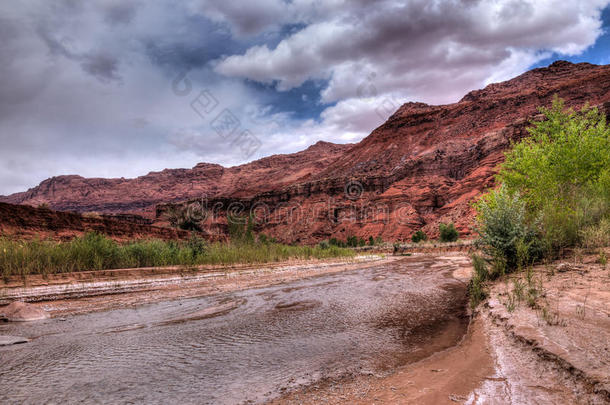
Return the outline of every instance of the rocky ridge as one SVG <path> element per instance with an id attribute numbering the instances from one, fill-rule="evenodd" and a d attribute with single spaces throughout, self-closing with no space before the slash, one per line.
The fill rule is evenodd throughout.
<path id="1" fill-rule="evenodd" d="M 531 120 L 540 118 L 539 106 L 549 106 L 556 95 L 563 98 L 568 106 L 578 108 L 588 103 L 610 114 L 610 67 L 559 61 L 546 68 L 535 69 L 506 82 L 489 85 L 484 89 L 471 92 L 457 103 L 437 106 L 415 103 L 406 103 L 382 125 L 359 143 L 349 149 L 323 170 L 304 181 L 296 182 L 279 190 L 266 191 L 251 198 L 214 198 L 206 200 L 205 229 L 211 234 L 226 234 L 226 212 L 237 214 L 251 211 L 259 218 L 258 231 L 267 233 L 287 242 L 310 243 L 331 237 L 344 239 L 352 234 L 364 238 L 380 236 L 386 240 L 408 239 L 416 229 L 421 229 L 435 237 L 440 222 L 454 222 L 463 236 L 472 233 L 473 211 L 470 203 L 486 189 L 493 186 L 497 168 L 510 144 L 525 137 Z M 170 205 L 159 205 L 156 218 L 162 219 Z M 180 203 L 179 207 L 185 208 L 190 203 Z"/>
<path id="2" fill-rule="evenodd" d="M 47 180 L 31 190 L 3 198 L 7 202 L 32 205 L 47 203 L 54 209 L 116 213 L 134 212 L 154 216 L 157 224 L 166 225 L 169 211 L 191 209 L 194 203 L 205 208 L 197 216 L 209 237 L 221 237 L 227 233 L 227 214 L 244 215 L 251 213 L 258 219 L 256 229 L 286 242 L 312 243 L 331 237 L 344 239 L 351 235 L 365 238 L 379 236 L 387 240 L 408 239 L 415 230 L 422 229 L 431 236 L 436 236 L 439 222 L 454 222 L 463 236 L 471 233 L 473 213 L 470 203 L 487 188 L 493 186 L 497 167 L 511 143 L 526 136 L 529 122 L 539 116 L 539 106 L 550 106 L 554 96 L 562 97 L 568 106 L 579 108 L 588 103 L 610 113 L 610 67 L 559 61 L 545 68 L 534 69 L 506 82 L 491 84 L 483 89 L 470 92 L 457 103 L 435 106 L 419 103 L 406 103 L 367 137 L 355 145 L 337 145 L 321 142 L 299 153 L 273 156 L 243 165 L 229 168 L 211 164 L 200 164 L 192 169 L 165 170 L 135 179 L 86 179 L 76 176 L 63 176 Z"/>

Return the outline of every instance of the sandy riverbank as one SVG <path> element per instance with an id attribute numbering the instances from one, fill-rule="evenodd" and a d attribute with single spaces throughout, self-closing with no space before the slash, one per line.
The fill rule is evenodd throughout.
<path id="1" fill-rule="evenodd" d="M 7 304 L 15 299 L 25 301 L 45 310 L 53 317 L 137 306 L 143 304 L 190 297 L 198 297 L 221 293 L 280 284 L 300 279 L 356 269 L 366 265 L 380 265 L 398 260 L 401 256 L 364 255 L 348 259 L 312 260 L 307 261 L 301 260 L 260 265 L 224 266 L 210 266 L 190 270 L 176 267 L 114 270 L 63 274 L 54 275 L 49 277 L 35 276 L 28 277 L 26 285 L 16 280 L 0 285 L 0 302 Z"/>
<path id="2" fill-rule="evenodd" d="M 602 404 L 610 402 L 608 391 L 610 379 L 610 271 L 595 263 L 592 256 L 577 264 L 561 262 L 535 268 L 534 273 L 542 283 L 543 294 L 536 309 L 522 303 L 509 312 L 506 308 L 507 297 L 512 281 L 503 281 L 492 286 L 489 301 L 478 309 L 466 335 L 458 345 L 401 368 L 389 376 L 362 376 L 347 380 L 327 381 L 287 394 L 272 404 L 453 404 L 457 403 L 472 404 Z M 542 308 L 547 306 L 552 309 L 554 319 L 542 314 Z M 525 274 L 515 275 L 523 280 Z"/>
<path id="3" fill-rule="evenodd" d="M 456 346 L 445 344 L 456 339 L 450 328 L 445 330 L 446 336 L 435 336 L 434 346 L 415 354 L 409 363 L 388 375 L 359 375 L 336 380 L 324 380 L 288 393 L 271 403 L 276 404 L 371 404 L 440 404 L 444 403 L 489 404 L 561 403 L 586 404 L 609 403 L 610 366 L 610 270 L 598 264 L 596 256 L 587 256 L 576 261 L 572 259 L 534 268 L 533 274 L 541 293 L 536 305 L 530 308 L 524 300 L 511 307 L 509 298 L 514 289 L 513 278 L 525 282 L 526 275 L 522 272 L 491 286 L 489 300 L 478 308 L 467 333 Z M 110 275 L 78 275 L 67 286 L 84 282 L 109 282 L 109 276 L 120 293 L 87 296 L 34 303 L 55 317 L 117 308 L 134 307 L 142 304 L 189 297 L 195 297 L 281 284 L 296 280 L 357 269 L 369 264 L 380 265 L 402 259 L 398 257 L 369 257 L 353 261 L 337 260 L 300 263 L 283 263 L 255 268 L 244 266 L 206 272 L 206 277 L 196 278 L 197 274 L 170 275 L 165 274 L 143 277 L 154 283 L 129 292 L 118 288 L 121 283 L 127 286 L 135 280 L 142 281 L 142 274 L 135 271 L 119 271 Z M 470 274 L 470 261 L 464 254 L 450 253 L 438 257 L 458 265 L 452 276 L 467 283 Z M 31 281 L 30 289 L 42 287 L 49 281 Z M 56 279 L 51 285 L 60 285 Z"/>

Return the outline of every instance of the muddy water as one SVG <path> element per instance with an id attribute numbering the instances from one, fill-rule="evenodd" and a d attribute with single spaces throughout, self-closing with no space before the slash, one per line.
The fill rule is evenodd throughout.
<path id="1" fill-rule="evenodd" d="M 280 285 L 212 296 L 171 301 L 140 306 L 136 308 L 94 313 L 25 324 L 0 324 L 0 335 L 18 335 L 33 339 L 30 343 L 0 348 L 0 403 L 180 403 L 229 404 L 264 401 L 277 396 L 286 390 L 324 378 L 334 378 L 361 373 L 385 374 L 404 363 L 418 359 L 456 343 L 465 331 L 467 321 L 464 315 L 466 285 L 450 276 L 456 267 L 451 258 L 411 257 L 393 263 L 307 279 Z"/>

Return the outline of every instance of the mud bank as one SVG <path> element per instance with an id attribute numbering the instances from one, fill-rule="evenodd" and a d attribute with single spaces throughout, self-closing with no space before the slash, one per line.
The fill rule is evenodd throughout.
<path id="1" fill-rule="evenodd" d="M 610 403 L 610 269 L 597 263 L 599 255 L 592 255 L 576 260 L 572 258 L 544 266 L 538 266 L 533 269 L 533 284 L 539 293 L 534 305 L 525 299 L 519 300 L 515 291 L 515 282 L 528 286 L 526 274 L 517 274 L 508 281 L 495 285 L 491 292 L 491 296 L 483 310 L 491 322 L 504 331 L 507 336 L 524 350 L 535 354 L 539 364 L 544 364 L 548 374 L 555 374 L 559 383 L 554 386 L 537 385 L 528 398 L 537 399 L 549 393 L 561 393 L 562 397 L 569 398 L 575 403 L 599 404 Z M 519 397 L 519 384 L 512 388 L 513 397 Z"/>
<path id="2" fill-rule="evenodd" d="M 200 296 L 264 286 L 287 282 L 303 278 L 355 269 L 367 264 L 384 264 L 400 259 L 399 257 L 388 257 L 370 254 L 348 259 L 297 261 L 273 263 L 265 265 L 205 266 L 189 269 L 178 267 L 126 269 L 57 274 L 46 276 L 36 275 L 27 277 L 25 287 L 23 280 L 15 278 L 6 283 L 0 283 L 0 306 L 16 300 L 34 303 L 48 311 L 53 315 L 89 312 L 172 299 Z"/>
<path id="3" fill-rule="evenodd" d="M 478 308 L 465 336 L 456 346 L 437 352 L 422 360 L 399 368 L 391 376 L 360 376 L 356 378 L 329 380 L 289 393 L 271 403 L 276 404 L 456 404 L 609 404 L 608 387 L 610 367 L 610 270 L 596 263 L 596 257 L 590 256 L 579 263 L 559 262 L 546 266 L 535 267 L 533 271 L 536 284 L 542 290 L 537 303 L 532 309 L 525 302 L 517 303 L 514 308 L 509 305 L 509 294 L 515 286 L 511 278 L 492 285 L 489 300 Z M 522 273 L 513 277 L 525 282 L 526 275 Z"/>
<path id="4" fill-rule="evenodd" d="M 221 404 L 262 403 L 289 391 L 318 382 L 367 375 L 389 376 L 398 367 L 427 357 L 436 352 L 455 346 L 466 332 L 468 321 L 466 313 L 466 284 L 462 279 L 469 258 L 459 255 L 409 257 L 361 264 L 303 278 L 303 272 L 268 273 L 270 284 L 264 287 L 245 288 L 248 283 L 261 283 L 260 275 L 219 279 L 213 284 L 179 293 L 196 293 L 188 298 L 172 299 L 144 304 L 139 299 L 149 294 L 133 293 L 42 303 L 63 316 L 30 323 L 0 323 L 0 335 L 30 338 L 28 344 L 0 347 L 0 380 L 12 383 L 0 385 L 0 397 L 10 403 L 75 403 L 79 402 L 132 403 L 188 403 Z M 102 305 L 122 303 L 122 308 L 74 315 L 67 313 L 100 307 L 90 304 L 103 298 Z M 295 279 L 280 283 L 286 273 Z M 226 291 L 214 292 L 214 287 Z"/>

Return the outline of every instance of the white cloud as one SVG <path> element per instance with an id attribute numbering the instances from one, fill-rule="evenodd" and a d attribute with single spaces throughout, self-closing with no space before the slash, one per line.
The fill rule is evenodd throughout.
<path id="1" fill-rule="evenodd" d="M 48 177 L 61 174 L 78 174 L 86 176 L 131 177 L 168 167 L 191 167 L 201 161 L 232 165 L 271 154 L 295 152 L 319 140 L 350 143 L 362 139 L 406 101 L 441 103 L 458 100 L 468 91 L 515 76 L 552 52 L 568 55 L 580 53 L 600 35 L 600 11 L 610 0 L 571 2 L 552 0 L 381 0 L 263 0 L 259 2 L 233 2 L 225 0 L 189 0 L 188 4 L 169 1 L 107 0 L 88 2 L 31 0 L 0 5 L 0 89 L 0 195 L 23 190 Z M 254 155 L 247 157 L 210 128 L 211 117 L 201 118 L 190 107 L 191 100 L 205 87 L 219 100 L 219 109 L 227 108 L 263 143 Z M 260 92 L 239 78 L 276 85 L 279 90 L 293 89 L 312 79 L 325 83 L 319 96 L 326 107 L 317 118 L 297 119 L 279 105 L 269 106 L 268 90 Z M 189 96 L 181 97 L 171 93 L 171 80 L 180 71 L 189 69 L 193 88 Z M 296 92 L 295 99 L 315 103 L 317 94 Z"/>
<path id="2" fill-rule="evenodd" d="M 567 55 L 578 54 L 593 44 L 601 32 L 601 11 L 610 1 L 567 2 L 563 0 L 449 0 L 432 2 L 421 0 L 414 0 L 406 3 L 393 1 L 345 3 L 341 11 L 318 16 L 311 24 L 284 39 L 272 49 L 266 45 L 253 46 L 243 54 L 226 56 L 217 66 L 217 71 L 227 76 L 240 77 L 266 83 L 277 83 L 278 90 L 287 90 L 299 86 L 309 79 L 330 78 L 328 86 L 323 92 L 323 100 L 329 102 L 355 97 L 358 80 L 373 72 L 378 76 L 374 84 L 378 94 L 400 91 L 409 99 L 435 103 L 456 101 L 466 92 L 492 80 L 501 79 L 520 73 L 552 52 Z"/>

